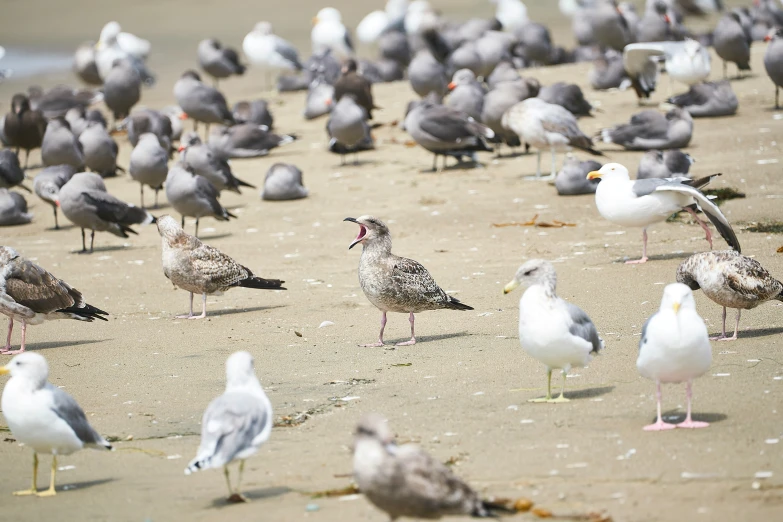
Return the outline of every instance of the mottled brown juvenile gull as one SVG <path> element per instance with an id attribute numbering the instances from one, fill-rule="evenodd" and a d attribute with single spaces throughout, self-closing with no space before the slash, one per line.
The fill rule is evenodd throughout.
<path id="1" fill-rule="evenodd" d="M 41 155 L 44 166 L 66 165 L 70 165 L 79 170 L 83 170 L 85 163 L 83 148 L 77 137 L 71 131 L 70 126 L 64 118 L 55 118 L 48 122 L 41 147 Z"/>
<path id="2" fill-rule="evenodd" d="M 178 104 L 190 119 L 194 119 L 194 131 L 199 121 L 207 124 L 207 135 L 210 123 L 231 125 L 235 122 L 233 116 L 227 105 L 225 97 L 216 89 L 203 84 L 199 75 L 194 71 L 190 70 L 185 72 L 175 84 L 174 89 L 174 95 Z"/>
<path id="3" fill-rule="evenodd" d="M 727 78 L 727 66 L 728 62 L 736 63 L 738 70 L 738 76 L 742 76 L 742 71 L 748 71 L 751 69 L 750 64 L 750 47 L 752 40 L 750 34 L 745 31 L 741 22 L 740 14 L 735 9 L 721 16 L 713 32 L 713 46 L 717 55 L 723 60 L 723 73 L 724 79 Z"/>
<path id="4" fill-rule="evenodd" d="M 345 158 L 347 154 L 354 153 L 356 158 L 354 164 L 358 164 L 358 153 L 362 151 L 373 150 L 374 144 L 365 110 L 357 102 L 353 94 L 349 93 L 343 96 L 333 109 L 327 122 L 326 128 L 330 139 L 329 146 L 329 151 L 341 155 L 341 165 L 345 165 Z"/>
<path id="5" fill-rule="evenodd" d="M 153 189 L 155 193 L 154 209 L 158 207 L 158 193 L 162 189 L 168 173 L 168 151 L 162 147 L 157 136 L 149 132 L 141 135 L 130 156 L 129 173 L 131 177 L 140 184 L 140 206 L 144 209 L 144 186 L 146 185 Z"/>
<path id="6" fill-rule="evenodd" d="M 119 237 L 128 238 L 128 233 L 137 234 L 130 226 L 135 224 L 146 225 L 154 222 L 155 218 L 145 210 L 122 201 L 108 193 L 101 177 L 94 173 L 83 172 L 75 175 L 60 189 L 59 198 L 59 204 L 64 215 L 77 226 L 81 228 L 82 240 L 82 253 L 88 252 L 86 248 L 85 229 L 91 230 L 90 253 L 93 252 L 94 237 L 96 231 L 105 231 Z"/>
<path id="7" fill-rule="evenodd" d="M 686 148 L 690 142 L 693 132 L 693 119 L 686 109 L 675 107 L 664 115 L 656 110 L 646 110 L 632 116 L 629 124 L 621 124 L 601 130 L 600 137 L 604 143 L 614 143 L 628 150 L 640 150 Z"/>
<path id="8" fill-rule="evenodd" d="M 373 120 L 372 110 L 379 108 L 374 105 L 372 91 L 372 87 L 369 81 L 358 72 L 356 60 L 349 58 L 342 67 L 342 73 L 340 77 L 334 85 L 334 102 L 339 102 L 341 98 L 347 94 L 352 94 L 357 104 L 363 108 L 367 114 L 368 119 Z"/>
<path id="9" fill-rule="evenodd" d="M 692 117 L 716 117 L 732 115 L 736 113 L 739 105 L 738 100 L 728 80 L 723 80 L 718 82 L 705 82 L 691 86 L 688 92 L 669 98 L 668 102 L 684 109 L 690 113 Z"/>
<path id="10" fill-rule="evenodd" d="M 0 250 L 0 312 L 10 318 L 6 346 L 0 353 L 5 354 L 21 353 L 25 351 L 27 325 L 39 325 L 48 320 L 72 319 L 91 322 L 95 319 L 107 321 L 104 317 L 107 313 L 85 302 L 80 292 L 39 266 L 22 257 L 12 247 L 2 246 Z M 21 346 L 18 351 L 11 351 L 11 337 L 14 321 L 22 322 L 22 335 Z"/>
<path id="11" fill-rule="evenodd" d="M 19 163 L 18 155 L 9 149 L 2 149 L 0 152 L 0 188 L 10 188 L 17 187 L 25 190 L 31 192 L 30 188 L 23 184 L 25 177 L 24 173 Z"/>
<path id="12" fill-rule="evenodd" d="M 186 316 L 177 316 L 177 318 L 200 319 L 206 317 L 206 298 L 208 294 L 216 294 L 237 287 L 256 289 L 287 290 L 282 285 L 285 281 L 259 278 L 252 271 L 216 249 L 203 243 L 197 238 L 186 233 L 173 217 L 164 214 L 158 221 L 158 230 L 162 239 L 162 259 L 164 275 L 176 286 L 190 292 L 190 313 Z M 193 316 L 193 297 L 196 292 L 202 295 L 202 315 Z"/>
<path id="13" fill-rule="evenodd" d="M 83 150 L 86 167 L 105 178 L 117 176 L 117 170 L 125 172 L 125 169 L 117 165 L 117 157 L 119 149 L 117 144 L 101 123 L 97 122 L 89 122 L 86 128 L 78 138 Z"/>
<path id="14" fill-rule="evenodd" d="M 461 515 L 485 518 L 515 512 L 505 506 L 481 499 L 476 491 L 454 474 L 450 468 L 434 459 L 420 448 L 412 444 L 398 445 L 385 419 L 378 414 L 367 414 L 359 422 L 354 433 L 353 456 L 353 475 L 359 489 L 370 502 L 389 516 L 392 521 L 402 517 L 418 519 L 439 519 L 444 516 Z"/>
<path id="15" fill-rule="evenodd" d="M 0 188 L 0 226 L 10 226 L 26 224 L 32 222 L 33 214 L 29 213 L 26 200 L 23 195 L 15 191 L 10 191 L 6 188 Z"/>
<path id="16" fill-rule="evenodd" d="M 213 77 L 216 88 L 220 79 L 227 78 L 233 75 L 240 76 L 244 74 L 246 67 L 240 61 L 237 51 L 231 48 L 224 47 L 217 39 L 205 39 L 199 43 L 197 51 L 198 59 L 200 67 L 208 74 Z"/>
<path id="17" fill-rule="evenodd" d="M 255 186 L 235 177 L 227 160 L 217 154 L 208 146 L 202 143 L 198 135 L 194 132 L 188 132 L 182 138 L 179 150 L 181 154 L 180 161 L 196 174 L 202 176 L 215 186 L 218 191 L 227 190 L 237 193 L 241 193 L 240 187 L 256 188 Z"/>
<path id="18" fill-rule="evenodd" d="M 360 285 L 368 300 L 382 312 L 381 325 L 378 343 L 361 345 L 367 347 L 377 347 L 384 346 L 383 335 L 387 319 L 387 312 L 408 313 L 411 327 L 411 340 L 396 344 L 400 346 L 414 345 L 416 341 L 414 330 L 414 314 L 429 310 L 445 309 L 460 310 L 474 310 L 469 306 L 464 304 L 441 289 L 426 269 L 417 261 L 397 256 L 392 253 L 392 241 L 388 227 L 381 221 L 371 216 L 366 215 L 358 218 L 343 219 L 358 224 L 360 229 L 356 239 L 350 244 L 349 249 L 361 243 L 363 248 L 358 269 Z"/>
<path id="19" fill-rule="evenodd" d="M 35 495 L 41 497 L 56 496 L 55 484 L 58 456 L 71 454 L 85 447 L 110 451 L 113 447 L 99 434 L 90 425 L 84 412 L 74 399 L 59 387 L 48 382 L 49 368 L 44 357 L 36 353 L 24 353 L 15 357 L 5 366 L 0 369 L 0 375 L 11 373 L 11 377 L 3 391 L 1 407 L 8 426 L 14 438 L 21 444 L 29 447 L 34 451 L 32 484 L 30 489 L 13 492 L 15 496 Z M 47 490 L 39 492 L 37 488 L 38 453 L 52 454 L 50 484 Z"/>
<path id="20" fill-rule="evenodd" d="M 60 189 L 78 172 L 75 167 L 68 165 L 57 165 L 45 168 L 35 176 L 33 184 L 33 190 L 43 201 L 52 206 L 54 214 L 55 230 L 59 229 L 58 219 L 59 195 Z"/>
<path id="21" fill-rule="evenodd" d="M 26 151 L 24 168 L 27 169 L 30 150 L 41 148 L 47 126 L 47 122 L 42 113 L 31 109 L 28 97 L 23 94 L 15 94 L 11 102 L 11 111 L 4 116 L 3 133 L 10 147 L 15 148 L 18 155 L 20 148 Z"/>
<path id="22" fill-rule="evenodd" d="M 202 429 L 200 445 L 195 458 L 190 462 L 185 470 L 186 476 L 200 470 L 223 467 L 229 493 L 229 501 L 236 502 L 247 501 L 240 493 L 241 480 L 245 460 L 256 453 L 260 447 L 270 436 L 274 420 L 272 406 L 255 374 L 253 356 L 244 350 L 232 354 L 226 361 L 226 389 L 222 395 L 211 401 L 204 414 L 201 423 Z M 236 486 L 232 488 L 229 476 L 228 464 L 234 460 L 239 460 L 239 475 Z"/>
<path id="23" fill-rule="evenodd" d="M 165 184 L 165 192 L 168 200 L 174 210 L 182 215 L 182 227 L 184 227 L 185 216 L 196 218 L 195 235 L 197 236 L 200 217 L 213 217 L 220 221 L 227 221 L 231 218 L 236 218 L 236 216 L 223 207 L 218 200 L 219 192 L 212 183 L 204 177 L 196 174 L 180 162 L 170 167 Z"/>
<path id="24" fill-rule="evenodd" d="M 715 251 L 696 254 L 682 262 L 677 270 L 677 281 L 685 284 L 693 290 L 701 289 L 707 297 L 723 307 L 721 335 L 712 339 L 731 341 L 737 339 L 739 322 L 742 309 L 752 309 L 767 301 L 774 300 L 783 301 L 783 283 L 776 279 L 757 261 L 732 250 L 727 251 Z M 732 338 L 726 336 L 726 324 L 727 308 L 737 308 L 735 328 Z"/>
<path id="25" fill-rule="evenodd" d="M 686 178 L 652 179 L 630 180 L 627 168 L 617 163 L 610 163 L 588 174 L 587 179 L 601 179 L 595 195 L 596 205 L 600 214 L 609 221 L 627 227 L 643 227 L 643 254 L 641 259 L 626 262 L 630 264 L 643 263 L 647 261 L 647 228 L 654 223 L 663 222 L 674 213 L 683 210 L 688 211 L 705 231 L 706 238 L 712 249 L 712 234 L 708 227 L 695 213 L 694 204 L 704 212 L 730 247 L 739 252 L 741 248 L 738 240 L 729 222 L 717 206 L 698 189 L 708 184 L 715 175 L 693 180 Z"/>
<path id="26" fill-rule="evenodd" d="M 277 163 L 270 167 L 266 174 L 264 185 L 261 196 L 263 200 L 279 201 L 301 199 L 307 197 L 309 193 L 308 189 L 303 186 L 302 171 L 293 164 Z"/>
<path id="27" fill-rule="evenodd" d="M 764 56 L 764 62 L 765 70 L 775 86 L 775 109 L 780 109 L 779 98 L 779 91 L 783 84 L 783 29 L 778 29 L 773 33 L 766 36 L 765 41 L 770 42 Z"/>
<path id="28" fill-rule="evenodd" d="M 695 161 L 689 154 L 685 153 L 678 149 L 671 149 L 664 151 L 656 150 L 648 151 L 642 156 L 637 173 L 637 179 L 646 179 L 655 178 L 662 179 L 678 177 L 689 177 L 689 171 L 690 167 Z"/>

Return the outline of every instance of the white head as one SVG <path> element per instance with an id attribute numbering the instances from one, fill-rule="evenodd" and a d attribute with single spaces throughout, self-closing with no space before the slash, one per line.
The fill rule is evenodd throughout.
<path id="1" fill-rule="evenodd" d="M 245 351 L 238 351 L 229 356 L 226 362 L 226 366 L 227 388 L 242 387 L 252 383 L 259 384 L 254 371 L 254 360 L 251 354 Z"/>
<path id="2" fill-rule="evenodd" d="M 609 163 L 604 165 L 597 171 L 591 171 L 587 176 L 588 180 L 598 179 L 623 180 L 630 180 L 628 169 L 624 166 L 618 163 Z"/>
<path id="3" fill-rule="evenodd" d="M 101 31 L 99 39 L 100 42 L 105 45 L 111 45 L 116 42 L 116 40 L 121 31 L 121 27 L 119 23 L 115 21 L 110 21 L 105 25 Z"/>
<path id="4" fill-rule="evenodd" d="M 664 312 L 673 310 L 676 315 L 682 310 L 688 309 L 695 310 L 696 306 L 692 290 L 684 284 L 680 283 L 672 283 L 665 287 L 659 311 Z"/>
<path id="5" fill-rule="evenodd" d="M 553 293 L 556 285 L 556 273 L 552 264 L 546 260 L 538 259 L 531 259 L 520 266 L 511 282 L 504 287 L 504 294 L 508 294 L 520 285 L 527 286 L 527 287 L 538 284 L 544 285 L 551 288 Z"/>
<path id="6" fill-rule="evenodd" d="M 341 23 L 342 18 L 340 12 L 336 9 L 331 7 L 327 7 L 321 9 L 317 14 L 314 20 L 314 24 L 322 22 Z"/>
<path id="7" fill-rule="evenodd" d="M 37 353 L 33 352 L 26 352 L 16 356 L 5 366 L 0 368 L 0 375 L 6 374 L 10 373 L 11 377 L 29 381 L 35 389 L 41 388 L 45 385 L 49 372 L 48 365 L 44 357 Z"/>
<path id="8" fill-rule="evenodd" d="M 697 55 L 701 50 L 701 44 L 697 41 L 693 39 L 687 38 L 684 45 L 684 49 L 687 54 L 692 57 Z"/>
<path id="9" fill-rule="evenodd" d="M 266 21 L 262 21 L 257 23 L 254 27 L 254 32 L 263 35 L 268 35 L 272 34 L 272 26 L 270 22 Z"/>
<path id="10" fill-rule="evenodd" d="M 355 444 L 363 440 L 370 441 L 375 441 L 383 445 L 394 443 L 394 437 L 388 425 L 387 420 L 382 415 L 375 413 L 370 413 L 363 416 L 357 425 L 354 435 Z"/>

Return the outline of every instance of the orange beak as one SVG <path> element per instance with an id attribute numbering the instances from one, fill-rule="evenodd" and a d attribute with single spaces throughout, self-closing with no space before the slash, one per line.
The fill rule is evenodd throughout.
<path id="1" fill-rule="evenodd" d="M 179 115 L 179 119 L 181 120 L 185 120 L 188 119 L 188 115 L 187 114 L 183 112 L 183 113 Z"/>
<path id="2" fill-rule="evenodd" d="M 456 86 L 457 85 L 453 82 L 450 82 L 447 87 L 448 87 L 449 91 L 453 90 Z"/>
<path id="3" fill-rule="evenodd" d="M 331 106 L 333 104 L 333 100 L 330 98 L 325 101 L 326 106 Z"/>
<path id="4" fill-rule="evenodd" d="M 667 24 L 671 24 L 671 19 L 668 15 L 664 15 L 664 19 Z"/>
<path id="5" fill-rule="evenodd" d="M 767 35 L 764 37 L 764 41 L 766 42 L 770 42 L 772 39 L 773 38 L 769 35 Z"/>
<path id="6" fill-rule="evenodd" d="M 181 145 L 177 149 L 179 153 L 183 152 L 186 148 L 185 146 Z"/>

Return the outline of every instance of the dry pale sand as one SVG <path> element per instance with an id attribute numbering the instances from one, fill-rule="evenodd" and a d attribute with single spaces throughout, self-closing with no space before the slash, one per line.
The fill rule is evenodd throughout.
<path id="1" fill-rule="evenodd" d="M 401 439 L 417 441 L 440 459 L 456 458 L 456 471 L 487 494 L 527 498 L 562 515 L 606 511 L 617 521 L 690 520 L 772 520 L 783 510 L 782 424 L 783 374 L 781 303 L 766 304 L 743 315 L 739 342 L 714 344 L 714 367 L 695 384 L 695 417 L 713 422 L 709 429 L 648 434 L 640 429 L 654 417 L 653 385 L 636 374 L 635 362 L 640 330 L 683 257 L 707 248 L 701 229 L 692 224 L 666 223 L 650 229 L 651 263 L 629 267 L 620 261 L 641 254 L 641 232 L 622 229 L 600 219 L 591 196 L 560 198 L 550 185 L 521 180 L 535 169 L 535 156 L 496 160 L 485 154 L 486 168 L 427 173 L 432 157 L 419 148 L 405 147 L 407 135 L 392 125 L 413 95 L 406 83 L 375 87 L 383 127 L 375 131 L 379 150 L 363 155 L 361 165 L 339 167 L 339 158 L 325 152 L 324 120 L 306 122 L 300 117 L 304 95 L 271 96 L 278 129 L 299 134 L 301 140 L 262 159 L 232 162 L 237 176 L 261 186 L 266 169 L 276 161 L 294 162 L 302 169 L 312 197 L 295 202 L 263 203 L 254 189 L 222 198 L 240 217 L 229 223 L 202 221 L 203 239 L 266 276 L 286 279 L 287 293 L 239 289 L 209 300 L 209 318 L 198 322 L 172 319 L 187 309 L 187 293 L 174 289 L 161 272 L 159 238 L 154 226 L 127 240 L 99 233 L 94 255 L 78 256 L 79 229 L 54 230 L 50 208 L 32 196 L 33 225 L 2 229 L 2 241 L 82 290 L 89 302 L 112 313 L 109 323 L 56 322 L 29 328 L 29 347 L 49 359 L 52 381 L 76 397 L 99 432 L 117 438 L 115 453 L 83 452 L 61 459 L 60 493 L 53 499 L 11 498 L 10 492 L 28 486 L 32 453 L 3 432 L 0 482 L 3 516 L 10 520 L 304 520 L 386 520 L 385 516 L 360 497 L 312 499 L 306 493 L 349 485 L 351 429 L 363 412 L 385 413 Z M 774 273 L 783 275 L 779 236 L 743 232 L 741 223 L 779 218 L 782 113 L 772 111 L 773 88 L 762 69 L 763 44 L 753 50 L 753 77 L 733 83 L 741 102 L 737 117 L 697 121 L 690 152 L 696 159 L 694 174 L 724 173 L 714 186 L 738 188 L 748 196 L 722 205 L 745 249 Z M 587 368 L 575 370 L 568 380 L 569 404 L 528 404 L 526 400 L 544 393 L 545 369 L 522 352 L 516 337 L 519 293 L 504 297 L 501 290 L 523 260 L 536 256 L 557 262 L 560 295 L 587 309 L 607 342 L 607 350 Z M 235 350 L 251 351 L 278 418 L 306 418 L 298 427 L 279 427 L 246 469 L 244 487 L 253 501 L 246 505 L 226 505 L 224 479 L 217 470 L 184 477 L 183 468 L 196 451 L 203 408 L 224 388 L 224 359 Z M 376 340 L 380 315 L 361 294 L 356 275 L 359 251 L 346 249 L 358 230 L 342 218 L 371 213 L 390 224 L 397 253 L 422 261 L 442 286 L 476 309 L 472 312 L 434 311 L 417 316 L 418 345 L 394 350 L 358 348 L 356 344 Z M 143 101 L 154 108 L 170 103 L 173 80 L 189 64 L 198 36 L 209 35 L 212 21 L 222 20 L 214 31 L 235 45 L 256 18 L 272 17 L 257 5 L 249 15 L 236 15 L 225 3 L 144 2 L 142 12 L 152 14 L 146 29 L 138 11 L 113 16 L 175 56 L 152 58 L 161 80 Z M 5 27 L 13 44 L 57 41 L 67 48 L 93 32 L 116 6 L 100 3 L 98 13 L 75 13 L 42 2 L 12 3 L 2 8 L 45 27 L 27 41 L 22 27 Z M 638 110 L 633 93 L 587 93 L 605 112 L 579 123 L 587 133 L 625 119 Z M 564 79 L 585 86 L 587 64 L 528 71 L 546 84 Z M 224 83 L 230 101 L 258 96 L 259 74 Z M 124 176 L 106 181 L 112 194 L 137 203 L 139 187 Z M 666 386 L 663 397 L 667 414 L 683 416 L 684 387 Z M 719 330 L 721 309 L 698 293 L 697 304 L 712 333 Z M 567 228 L 492 227 L 498 223 L 525 222 L 537 214 L 541 220 L 574 223 Z M 408 321 L 393 313 L 387 329 L 388 340 L 407 340 Z M 640 155 L 604 147 L 608 159 L 636 167 Z M 0 86 L 0 100 L 7 100 L 30 80 L 14 80 Z M 122 165 L 127 164 L 131 147 L 119 136 Z M 43 78 L 45 85 L 72 80 L 65 74 Z M 83 14 L 91 20 L 84 28 L 66 23 Z M 48 478 L 49 458 L 43 458 L 39 486 Z M 474 2 L 464 1 L 453 9 L 463 16 Z M 307 19 L 318 5 L 307 3 L 300 18 Z M 654 101 L 665 98 L 666 78 Z M 307 32 L 301 29 L 297 41 L 304 46 Z"/>

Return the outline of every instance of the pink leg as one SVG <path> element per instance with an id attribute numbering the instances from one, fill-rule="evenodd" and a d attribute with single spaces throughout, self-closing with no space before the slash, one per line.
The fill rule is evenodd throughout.
<path id="1" fill-rule="evenodd" d="M 13 326 L 13 318 L 9 317 L 9 324 L 7 337 L 7 341 L 6 345 L 3 350 L 0 350 L 0 353 L 5 353 L 11 350 L 11 342 Z"/>
<path id="2" fill-rule="evenodd" d="M 379 342 L 370 344 L 358 345 L 361 347 L 380 347 L 384 346 L 383 337 L 384 331 L 387 321 L 387 315 L 386 311 L 382 311 L 381 326 L 379 337 Z"/>
<path id="3" fill-rule="evenodd" d="M 409 321 L 411 325 L 411 338 L 410 340 L 405 342 L 397 343 L 397 346 L 406 346 L 415 345 L 416 341 L 414 331 L 414 315 L 411 311 L 409 318 Z"/>
<path id="4" fill-rule="evenodd" d="M 721 341 L 732 341 L 737 340 L 738 336 L 738 327 L 741 313 L 741 309 L 737 309 L 737 313 L 734 333 L 732 337 L 725 337 L 725 309 L 724 307 L 724 333 L 723 338 L 719 339 Z"/>
<path id="5" fill-rule="evenodd" d="M 689 207 L 686 207 L 685 210 L 687 210 L 693 217 L 705 232 L 706 236 L 706 240 L 707 240 L 710 246 L 710 250 L 712 250 L 713 246 L 712 238 L 712 234 L 709 228 L 705 222 L 699 218 L 695 211 Z"/>
<path id="6" fill-rule="evenodd" d="M 641 259 L 637 260 L 630 261 L 626 261 L 626 264 L 641 264 L 647 262 L 648 259 L 647 254 L 647 244 L 648 236 L 645 227 L 643 230 L 643 254 Z"/>
<path id="7" fill-rule="evenodd" d="M 184 318 L 189 319 L 193 317 L 193 301 L 194 295 L 191 291 L 190 296 L 190 311 L 188 315 L 179 315 L 174 318 L 178 318 L 176 319 Z"/>
<path id="8" fill-rule="evenodd" d="M 197 316 L 192 316 L 192 299 L 193 294 L 191 294 L 191 316 L 187 318 L 190 319 L 201 319 L 206 317 L 206 306 L 207 294 L 203 292 L 202 297 L 202 311 L 201 315 Z"/>
<path id="9" fill-rule="evenodd" d="M 14 355 L 22 353 L 25 351 L 26 339 L 26 323 L 22 320 L 22 333 L 21 346 L 19 350 L 3 350 L 1 353 L 5 355 Z M 9 331 L 9 341 L 10 339 L 10 329 Z"/>
<path id="10" fill-rule="evenodd" d="M 661 409 L 661 400 L 662 398 L 660 381 L 656 381 L 657 391 L 656 389 L 657 405 L 657 420 L 655 424 L 648 425 L 643 428 L 646 431 L 660 431 L 674 429 L 676 426 L 673 424 L 667 423 L 662 420 Z"/>
<path id="11" fill-rule="evenodd" d="M 726 307 L 723 307 L 722 318 L 722 334 L 718 336 L 714 337 L 711 337 L 710 340 L 723 340 L 727 338 L 726 333 L 726 323 L 727 311 Z"/>
<path id="12" fill-rule="evenodd" d="M 709 426 L 708 422 L 694 421 L 692 420 L 691 415 L 692 389 L 692 381 L 688 380 L 686 385 L 687 403 L 687 412 L 685 421 L 676 425 L 679 428 L 688 428 L 692 429 L 699 428 L 704 428 Z"/>

